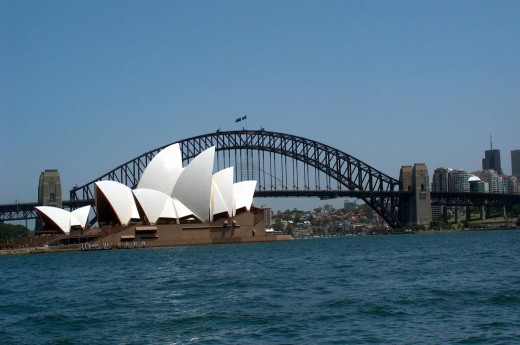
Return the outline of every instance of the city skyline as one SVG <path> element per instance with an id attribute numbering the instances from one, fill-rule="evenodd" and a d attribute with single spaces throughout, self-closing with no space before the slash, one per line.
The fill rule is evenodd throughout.
<path id="1" fill-rule="evenodd" d="M 201 3 L 112 1 L 107 3 L 19 2 L 0 0 L 0 98 L 2 166 L 0 170 L 0 204 L 37 200 L 38 177 L 45 169 L 59 169 L 65 196 L 74 185 L 80 185 L 149 150 L 196 135 L 245 127 L 288 133 L 316 140 L 345 152 L 397 179 L 401 165 L 426 164 L 431 174 L 436 167 L 447 166 L 472 171 L 478 170 L 491 133 L 494 148 L 501 150 L 504 174 L 511 175 L 511 151 L 519 149 L 520 107 L 520 49 L 516 43 L 520 28 L 520 2 L 448 1 L 430 2 L 393 1 L 376 3 L 355 2 L 237 2 Z M 268 200 L 272 203 L 298 204 L 297 199 Z M 318 200 L 308 200 L 308 205 L 324 204 Z M 247 120 L 236 123 L 236 119 L 247 115 Z"/>

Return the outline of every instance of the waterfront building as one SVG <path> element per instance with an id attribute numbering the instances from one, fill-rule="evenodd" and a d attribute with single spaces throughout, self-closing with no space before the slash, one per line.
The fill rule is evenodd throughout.
<path id="1" fill-rule="evenodd" d="M 502 176 L 501 178 L 503 193 L 518 193 L 518 178 L 515 176 Z"/>
<path id="2" fill-rule="evenodd" d="M 450 169 L 445 167 L 442 167 L 435 169 L 432 178 L 431 190 L 434 192 L 446 192 L 450 190 L 450 186 L 451 178 L 450 176 L 452 169 Z M 432 205 L 432 218 L 436 219 L 440 218 L 443 214 L 443 206 L 439 205 Z"/>
<path id="3" fill-rule="evenodd" d="M 450 191 L 457 192 L 468 192 L 470 191 L 469 180 L 469 174 L 465 171 L 461 169 L 454 169 L 456 170 L 452 170 L 450 176 L 451 176 L 451 180 Z"/>
<path id="4" fill-rule="evenodd" d="M 473 175 L 469 178 L 470 192 L 477 192 L 482 193 L 489 192 L 489 188 L 487 183 L 481 180 L 478 176 Z"/>
<path id="5" fill-rule="evenodd" d="M 520 193 L 520 177 L 515 176 L 511 176 L 510 178 L 513 185 L 514 194 L 515 193 Z"/>
<path id="6" fill-rule="evenodd" d="M 485 156 L 482 160 L 482 170 L 492 170 L 496 171 L 498 175 L 502 175 L 501 161 L 500 156 L 500 150 L 496 149 L 492 149 L 490 150 L 486 150 L 485 152 Z"/>
<path id="7" fill-rule="evenodd" d="M 512 171 L 512 175 L 520 179 L 520 150 L 512 150 L 511 153 L 511 159 Z"/>
<path id="8" fill-rule="evenodd" d="M 488 184 L 488 191 L 491 193 L 499 193 L 501 186 L 500 179 L 496 171 L 492 170 L 485 170 L 481 171 L 473 172 L 474 175 L 479 177 L 480 179 Z"/>
<path id="9" fill-rule="evenodd" d="M 324 207 L 324 211 L 326 212 L 330 212 L 334 211 L 334 206 L 331 204 L 325 204 Z"/>
<path id="10" fill-rule="evenodd" d="M 179 143 L 165 148 L 156 155 L 145 169 L 135 189 L 115 181 L 105 180 L 95 182 L 94 195 L 97 219 L 99 228 L 82 231 L 86 228 L 90 206 L 70 212 L 54 207 L 36 207 L 37 212 L 44 221 L 47 228 L 69 236 L 57 239 L 55 245 L 93 243 L 103 247 L 106 243 L 114 245 L 133 243 L 134 247 L 139 243 L 148 246 L 159 246 L 240 242 L 284 240 L 289 238 L 266 237 L 264 211 L 251 205 L 257 181 L 250 180 L 233 183 L 233 166 L 213 173 L 215 147 L 210 147 L 193 158 L 187 166 L 183 167 Z"/>
<path id="11" fill-rule="evenodd" d="M 450 173 L 453 170 L 445 167 L 441 167 L 436 169 L 435 168 L 432 178 L 432 183 L 431 190 L 435 192 L 442 192 L 449 191 L 450 189 Z"/>
<path id="12" fill-rule="evenodd" d="M 344 201 L 344 205 L 343 210 L 345 212 L 354 213 L 357 209 L 357 204 L 355 200 L 350 200 L 348 199 Z"/>
<path id="13" fill-rule="evenodd" d="M 262 208 L 264 211 L 264 216 L 266 224 L 266 227 L 272 227 L 274 223 L 273 222 L 273 213 L 272 209 L 264 206 L 262 206 Z"/>

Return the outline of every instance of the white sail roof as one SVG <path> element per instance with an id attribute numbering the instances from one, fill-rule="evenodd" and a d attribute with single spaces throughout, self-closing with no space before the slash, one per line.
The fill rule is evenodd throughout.
<path id="1" fill-rule="evenodd" d="M 170 195 L 183 169 L 182 164 L 182 157 L 179 144 L 175 143 L 165 148 L 161 151 L 149 162 L 138 183 L 137 188 L 141 189 L 145 188 L 160 191 L 165 194 Z"/>
<path id="2" fill-rule="evenodd" d="M 210 220 L 210 213 L 211 190 L 213 167 L 215 147 L 210 147 L 195 157 L 184 169 L 178 179 L 173 189 L 172 196 L 180 201 L 193 212 L 196 217 L 206 222 Z"/>
<path id="3" fill-rule="evenodd" d="M 44 220 L 44 221 L 50 221 L 57 227 L 65 233 L 69 234 L 72 226 L 79 226 L 85 229 L 91 207 L 92 206 L 85 206 L 70 212 L 66 210 L 60 208 L 48 206 L 36 206 L 37 211 Z"/>
<path id="4" fill-rule="evenodd" d="M 37 206 L 35 207 L 40 214 L 44 220 L 48 220 L 55 224 L 60 230 L 67 234 L 71 233 L 70 232 L 71 222 L 71 216 L 70 212 L 60 208 L 48 206 Z"/>
<path id="5" fill-rule="evenodd" d="M 249 212 L 253 199 L 257 181 L 255 180 L 251 180 L 249 181 L 243 181 L 233 184 L 233 214 L 236 214 L 236 210 L 245 207 Z"/>
<path id="6" fill-rule="evenodd" d="M 100 192 L 104 195 L 118 218 L 119 222 L 123 225 L 127 225 L 131 219 L 140 219 L 131 189 L 125 185 L 118 182 L 106 180 L 108 181 L 101 181 L 95 182 L 95 200 L 97 209 L 99 210 L 99 204 L 101 201 L 97 194 Z"/>
<path id="7" fill-rule="evenodd" d="M 100 223 L 117 222 L 125 226 L 132 220 L 140 219 L 137 203 L 148 221 L 153 224 L 162 218 L 177 219 L 195 217 L 204 222 L 210 222 L 216 214 L 226 213 L 230 216 L 234 216 L 237 209 L 245 208 L 250 211 L 257 181 L 244 181 L 233 184 L 234 167 L 230 167 L 213 174 L 215 147 L 209 148 L 194 157 L 186 167 L 182 168 L 182 155 L 178 144 L 173 144 L 160 151 L 149 164 L 138 183 L 138 188 L 133 191 L 125 185 L 118 182 L 108 180 L 95 182 L 95 200 L 98 218 Z M 45 221 L 50 222 L 65 233 L 69 233 L 72 226 L 86 227 L 90 210 L 90 206 L 83 207 L 72 212 L 53 207 L 39 206 L 35 208 Z"/>
<path id="8" fill-rule="evenodd" d="M 227 212 L 230 217 L 233 212 L 233 167 L 229 167 L 220 171 L 216 173 L 212 176 L 212 185 L 211 208 L 211 215 Z"/>
<path id="9" fill-rule="evenodd" d="M 173 197 L 172 196 L 172 201 L 176 214 L 179 219 L 182 218 L 193 215 L 193 212 L 185 206 L 182 202 L 177 199 Z"/>
<path id="10" fill-rule="evenodd" d="M 80 226 L 81 228 L 85 228 L 87 223 L 89 214 L 91 209 L 91 205 L 89 205 L 77 209 L 71 212 L 71 222 L 70 226 Z"/>
<path id="11" fill-rule="evenodd" d="M 178 218 L 176 215 L 172 200 L 171 200 L 170 196 L 162 192 L 151 189 L 142 188 L 133 190 L 133 194 L 134 194 L 139 204 L 143 210 L 148 220 L 151 224 L 155 224 L 159 218 L 169 218 L 173 219 Z"/>

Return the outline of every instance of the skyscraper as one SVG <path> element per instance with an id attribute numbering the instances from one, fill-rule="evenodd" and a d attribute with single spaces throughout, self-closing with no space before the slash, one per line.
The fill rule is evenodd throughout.
<path id="1" fill-rule="evenodd" d="M 520 179 L 520 150 L 512 150 L 511 153 L 512 174 L 514 176 L 515 176 Z"/>
<path id="2" fill-rule="evenodd" d="M 492 150 L 486 150 L 485 153 L 485 158 L 482 159 L 482 170 L 494 170 L 499 174 L 497 175 L 502 175 L 501 161 L 500 156 L 500 150 L 494 149 L 490 149 Z"/>

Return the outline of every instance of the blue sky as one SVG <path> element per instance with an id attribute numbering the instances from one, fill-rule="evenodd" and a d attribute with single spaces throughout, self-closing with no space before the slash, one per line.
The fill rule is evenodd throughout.
<path id="1" fill-rule="evenodd" d="M 80 185 L 145 152 L 171 142 L 212 131 L 239 129 L 233 119 L 247 113 L 249 128 L 278 131 L 314 139 L 344 151 L 397 178 L 401 166 L 425 161 L 431 171 L 440 166 L 478 171 L 491 134 L 494 148 L 500 148 L 504 173 L 511 174 L 510 151 L 520 148 L 520 1 L 10 1 L 0 0 L 0 146 L 2 161 L 0 168 L 0 203 L 36 201 L 39 172 L 49 168 L 60 169 L 64 196 L 73 185 Z M 283 199 L 283 205 L 274 208 L 292 208 L 295 199 Z"/>

